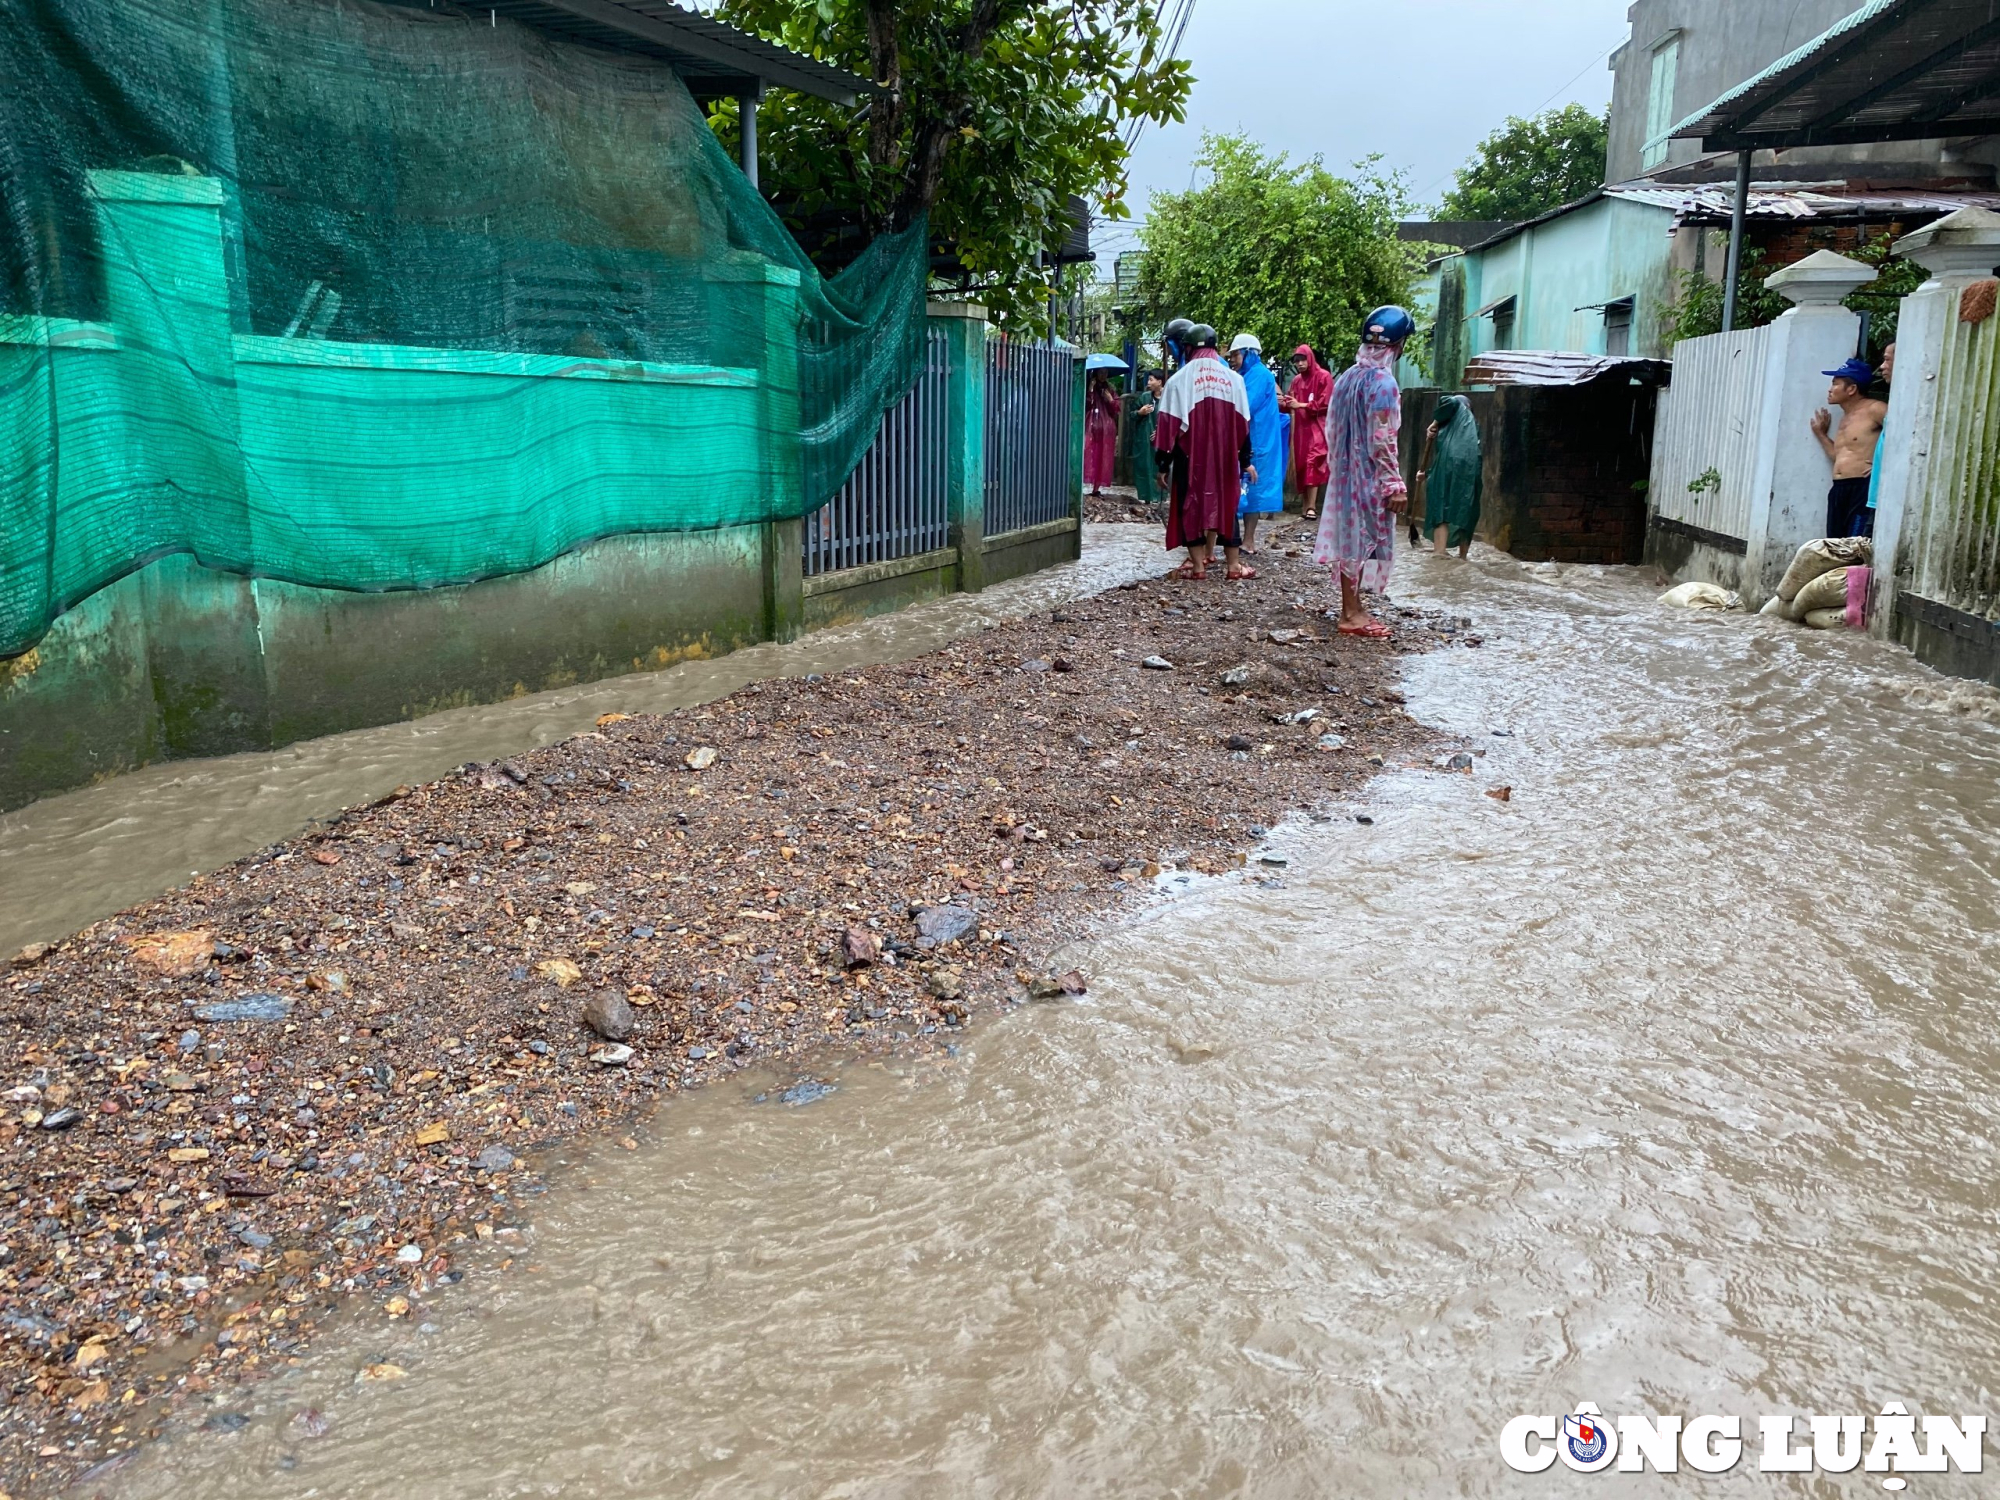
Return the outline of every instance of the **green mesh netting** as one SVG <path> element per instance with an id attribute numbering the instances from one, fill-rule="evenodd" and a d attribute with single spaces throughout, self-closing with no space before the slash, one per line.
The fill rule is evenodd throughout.
<path id="1" fill-rule="evenodd" d="M 922 361 L 926 245 L 922 227 L 880 242 L 839 277 L 825 281 L 717 142 L 671 68 L 458 10 L 342 0 L 0 0 L 0 558 L 0 656 L 25 651 L 67 607 L 154 558 L 182 551 L 217 569 L 345 590 L 424 588 L 528 569 L 586 541 L 615 533 L 709 528 L 798 516 L 832 495 Z"/>

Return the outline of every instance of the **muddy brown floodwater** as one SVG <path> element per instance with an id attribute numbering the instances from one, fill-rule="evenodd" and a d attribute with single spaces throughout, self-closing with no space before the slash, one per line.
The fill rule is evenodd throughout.
<path id="1" fill-rule="evenodd" d="M 1400 591 L 1478 617 L 1488 645 L 1410 662 L 1411 712 L 1489 747 L 1474 776 L 1388 775 L 1369 790 L 1371 818 L 1278 828 L 1283 883 L 1192 879 L 1139 920 L 1071 953 L 1092 975 L 1089 997 L 980 1028 L 957 1058 L 831 1073 L 834 1092 L 798 1106 L 728 1083 L 663 1107 L 629 1150 L 593 1150 L 545 1201 L 511 1276 L 473 1280 L 402 1321 L 356 1318 L 286 1375 L 223 1396 L 214 1429 L 180 1433 L 90 1488 L 118 1497 L 1193 1496 L 1536 1495 L 1589 1482 L 1507 1472 L 1495 1442 L 1507 1417 L 1594 1401 L 1610 1412 L 1872 1411 L 1990 1412 L 2000 1372 L 1994 1145 L 2000 731 L 1991 694 L 1943 683 L 1882 646 L 1751 618 L 1674 614 L 1630 573 L 1528 569 L 1491 556 L 1470 566 L 1406 561 Z M 1881 1477 L 1761 1475 L 1751 1456 L 1726 1479 L 1631 1479 L 1633 1493 L 1877 1494 Z M 1912 1492 L 1979 1493 L 1992 1476 L 1919 1476 Z M 404 1377 L 357 1383 L 357 1370 L 387 1363 Z"/>

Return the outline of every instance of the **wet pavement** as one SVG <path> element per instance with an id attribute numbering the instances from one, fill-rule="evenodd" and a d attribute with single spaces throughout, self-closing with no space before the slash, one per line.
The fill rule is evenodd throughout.
<path id="1" fill-rule="evenodd" d="M 1526 567 L 1489 555 L 1470 565 L 1406 560 L 1398 590 L 1475 619 L 1487 643 L 1410 662 L 1410 712 L 1485 747 L 1469 776 L 1397 771 L 1332 820 L 1288 822 L 1271 835 L 1283 875 L 1196 880 L 1131 924 L 1059 956 L 1089 971 L 1090 994 L 978 1029 L 958 1057 L 827 1071 L 833 1091 L 784 1098 L 792 1077 L 719 1085 L 663 1108 L 624 1151 L 608 1142 L 557 1176 L 507 1277 L 478 1277 L 400 1320 L 362 1313 L 286 1375 L 219 1399 L 220 1426 L 178 1434 L 87 1489 L 115 1496 L 1251 1496 L 1540 1494 L 1583 1481 L 1509 1474 L 1495 1444 L 1507 1417 L 1594 1401 L 1610 1412 L 1878 1411 L 1988 1412 L 2000 1374 L 1991 1129 L 1995 1092 L 2000 699 L 1932 676 L 1889 647 L 1756 618 L 1668 612 L 1632 573 Z M 1634 1493 L 1875 1494 L 1880 1476 L 1766 1476 L 1747 1458 L 1730 1477 L 1627 1480 Z M 1991 1477 L 1920 1476 L 1913 1493 L 1978 1493 Z"/>

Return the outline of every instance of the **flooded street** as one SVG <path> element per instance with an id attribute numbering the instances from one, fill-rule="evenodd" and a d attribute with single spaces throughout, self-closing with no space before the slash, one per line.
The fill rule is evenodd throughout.
<path id="1" fill-rule="evenodd" d="M 1091 526 L 1083 559 L 970 594 L 954 594 L 895 614 L 818 632 L 791 643 L 758 645 L 729 655 L 307 741 L 270 752 L 166 762 L 0 816 L 0 949 L 11 951 L 29 940 L 50 940 L 264 846 L 347 806 L 381 797 L 398 785 L 432 780 L 466 761 L 502 758 L 588 730 L 600 714 L 657 712 L 716 699 L 750 682 L 914 657 L 977 630 L 1166 569 L 1167 558 L 1152 527 Z"/>
<path id="2" fill-rule="evenodd" d="M 1545 1494 L 1584 1481 L 1507 1472 L 1495 1441 L 1508 1417 L 1595 1401 L 1606 1411 L 1757 1412 L 1992 1411 L 2000 1381 L 2000 1202 L 1994 1146 L 2000 730 L 1991 693 L 1939 680 L 1883 646 L 1756 619 L 1671 612 L 1631 573 L 1527 568 L 1490 554 L 1469 567 L 1406 559 L 1401 593 L 1476 619 L 1487 643 L 1411 662 L 1410 712 L 1483 748 L 1472 777 L 1399 770 L 1372 785 L 1364 812 L 1277 828 L 1283 879 L 1196 881 L 1121 930 L 1067 954 L 1091 975 L 1089 996 L 978 1028 L 955 1059 L 830 1072 L 836 1091 L 806 1106 L 755 1097 L 790 1079 L 724 1084 L 662 1108 L 622 1151 L 608 1141 L 555 1180 L 507 1277 L 477 1276 L 394 1323 L 369 1308 L 311 1349 L 301 1370 L 221 1399 L 247 1427 L 179 1433 L 88 1491 L 123 1497 L 1250 1496 Z M 567 694 L 531 725 L 449 736 L 441 718 L 374 732 L 381 752 L 357 768 L 329 741 L 270 758 L 218 804 L 229 763 L 148 772 L 168 808 L 76 877 L 76 911 L 108 909 L 116 867 L 170 824 L 205 829 L 171 854 L 185 868 L 234 853 L 245 821 L 277 833 L 307 800 L 337 802 L 580 725 L 607 708 L 657 707 L 624 679 Z M 96 790 L 5 819 L 6 884 L 56 879 L 51 840 L 88 836 Z M 1765 1476 L 1750 1453 L 1729 1477 L 1645 1478 L 1633 1490 L 1823 1495 L 1879 1493 L 1881 1476 Z M 831 665 L 875 630 L 913 652 L 931 643 L 909 615 L 783 649 Z M 658 691 L 719 693 L 758 670 L 749 651 L 705 668 L 716 680 Z M 1912 1493 L 1980 1493 L 1995 1480 L 1921 1475 Z M 304 1406 L 327 1414 L 328 1435 L 306 1438 L 287 1419 Z M 1150 530 L 1120 566 L 1158 571 Z M 387 1361 L 407 1378 L 360 1385 L 356 1370 Z"/>

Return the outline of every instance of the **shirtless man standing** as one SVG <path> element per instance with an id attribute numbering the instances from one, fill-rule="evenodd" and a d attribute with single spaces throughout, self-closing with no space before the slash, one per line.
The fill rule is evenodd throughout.
<path id="1" fill-rule="evenodd" d="M 1833 483 L 1828 496 L 1826 536 L 1841 538 L 1872 534 L 1873 514 L 1868 508 L 1870 482 L 1877 444 L 1887 412 L 1886 404 L 1865 395 L 1875 373 L 1865 360 L 1850 359 L 1836 369 L 1822 372 L 1832 377 L 1827 401 L 1842 412 L 1838 430 L 1834 432 L 1831 413 L 1823 409 L 1812 415 L 1810 428 L 1833 465 Z"/>

